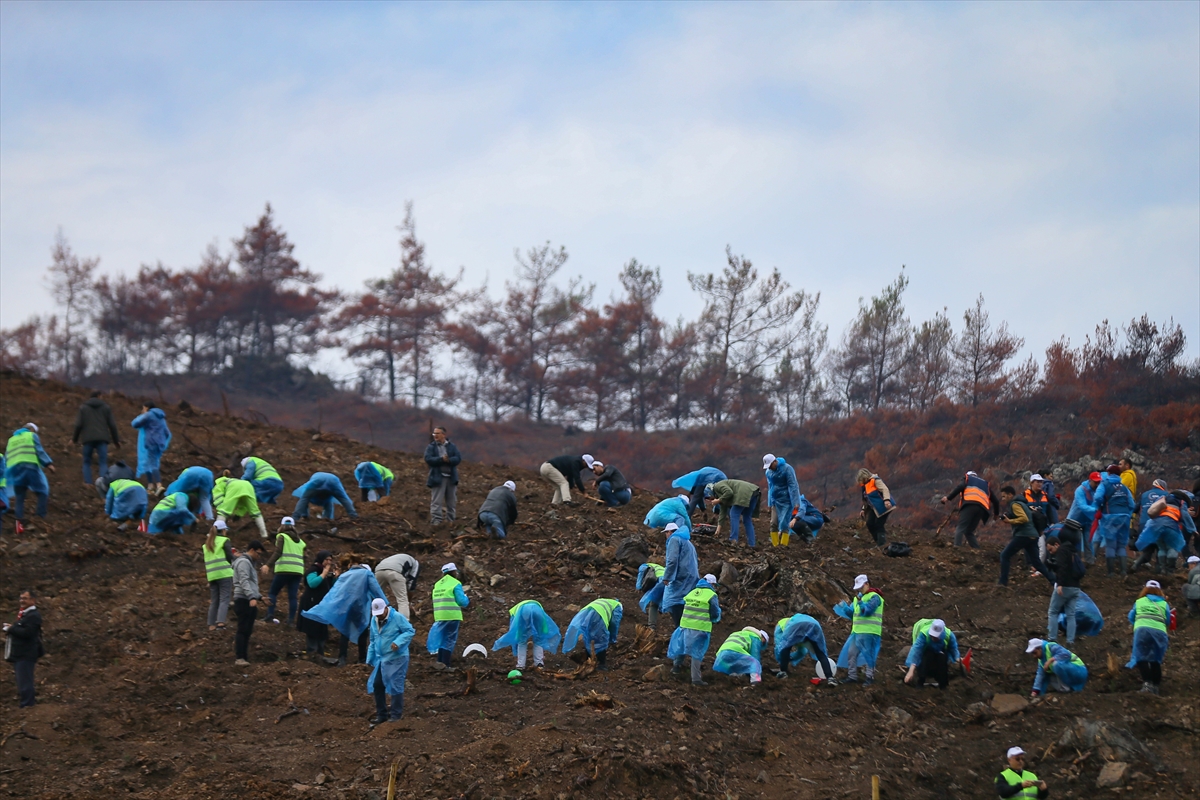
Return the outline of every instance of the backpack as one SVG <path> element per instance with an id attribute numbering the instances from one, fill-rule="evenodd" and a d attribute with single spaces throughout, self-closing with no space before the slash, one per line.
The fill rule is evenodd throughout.
<path id="1" fill-rule="evenodd" d="M 884 550 L 884 555 L 891 557 L 906 557 L 912 554 L 912 548 L 906 543 L 902 542 L 891 542 Z"/>
<path id="2" fill-rule="evenodd" d="M 1048 518 L 1043 509 L 1039 506 L 1027 504 L 1032 522 L 1040 537 L 1044 533 L 1049 524 Z"/>

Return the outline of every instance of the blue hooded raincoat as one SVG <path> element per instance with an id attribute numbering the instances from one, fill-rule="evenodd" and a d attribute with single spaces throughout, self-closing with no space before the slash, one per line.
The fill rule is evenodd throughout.
<path id="1" fill-rule="evenodd" d="M 353 502 L 347 494 L 339 478 L 331 473 L 315 472 L 307 482 L 298 487 L 292 492 L 292 496 L 299 498 L 292 516 L 307 519 L 309 515 L 309 504 L 323 507 L 324 519 L 334 519 L 334 505 L 339 504 L 346 508 L 351 517 L 358 517 Z"/>
<path id="2" fill-rule="evenodd" d="M 518 654 L 518 649 L 523 647 L 530 639 L 537 646 L 548 652 L 556 652 L 562 640 L 560 629 L 537 601 L 525 600 L 510 609 L 510 626 L 507 632 L 495 641 L 492 650 L 498 650 L 504 647 L 510 647 L 515 658 Z"/>
<path id="3" fill-rule="evenodd" d="M 372 619 L 370 608 L 372 600 L 378 598 L 387 599 L 372 571 L 364 566 L 356 566 L 341 574 L 320 603 L 311 609 L 300 612 L 303 616 L 319 623 L 331 625 L 349 640 L 356 641 L 367 628 Z"/>
<path id="4" fill-rule="evenodd" d="M 711 642 L 711 631 L 703 631 L 681 627 L 677 627 L 670 638 L 667 654 L 669 658 L 678 659 L 687 656 L 697 659 L 702 659 L 706 654 Z M 716 623 L 721 619 L 722 613 L 718 599 L 715 595 L 709 602 L 709 613 L 711 622 Z M 692 588 L 707 588 L 716 591 L 716 587 L 701 578 Z"/>
<path id="5" fill-rule="evenodd" d="M 387 618 L 382 627 L 378 624 L 378 618 L 373 616 L 370 623 L 370 638 L 366 661 L 374 669 L 368 678 L 366 690 L 368 694 L 372 694 L 377 674 L 381 674 L 384 688 L 387 694 L 394 696 L 404 694 L 406 676 L 410 660 L 409 645 L 416 632 L 413 627 L 396 609 L 390 609 Z M 391 644 L 396 644 L 397 648 L 393 650 Z"/>
<path id="6" fill-rule="evenodd" d="M 680 528 L 667 538 L 666 549 L 666 561 L 663 579 L 667 584 L 664 590 L 661 608 L 665 611 L 684 604 L 684 598 L 695 586 L 700 577 L 698 569 L 698 561 L 695 548 L 691 541 L 691 532 Z"/>
<path id="7" fill-rule="evenodd" d="M 138 430 L 138 440 L 137 451 L 138 461 L 136 471 L 138 476 L 155 474 L 159 472 L 161 465 L 161 457 L 168 448 L 172 438 L 163 409 L 154 408 L 132 419 L 131 425 Z"/>

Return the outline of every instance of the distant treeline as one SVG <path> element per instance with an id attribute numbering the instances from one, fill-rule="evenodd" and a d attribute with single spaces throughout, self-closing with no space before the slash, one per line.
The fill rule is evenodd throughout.
<path id="1" fill-rule="evenodd" d="M 302 267 L 270 207 L 224 252 L 212 244 L 195 267 L 142 266 L 135 275 L 97 275 L 98 258 L 80 258 L 60 233 L 52 250 L 48 282 L 60 312 L 0 332 L 0 359 L 5 367 L 76 383 L 90 374 L 131 375 L 166 374 L 213 375 L 286 363 L 311 368 L 319 352 L 333 349 L 357 366 L 356 377 L 342 386 L 368 397 L 417 406 L 436 405 L 482 421 L 519 417 L 590 428 L 663 429 L 727 423 L 790 428 L 808 420 L 887 408 L 923 411 L 944 402 L 973 406 L 1045 396 L 1095 395 L 1120 405 L 1148 405 L 1195 393 L 1198 364 L 1182 362 L 1187 340 L 1180 325 L 1143 316 L 1117 328 L 1105 321 L 1076 349 L 1064 338 L 1047 349 L 1044 359 L 1012 363 L 1024 340 L 990 319 L 981 294 L 956 328 L 945 311 L 915 325 L 904 311 L 905 272 L 876 296 L 860 302 L 856 316 L 834 344 L 817 316 L 821 294 L 791 287 L 776 269 L 764 274 L 729 248 L 720 274 L 688 274 L 689 286 L 704 302 L 698 320 L 659 316 L 668 301 L 659 270 L 631 260 L 620 271 L 621 295 L 601 304 L 584 279 L 557 280 L 569 260 L 566 249 L 547 244 L 516 252 L 512 277 L 499 298 L 428 265 L 410 204 L 400 231 L 399 266 L 355 293 L 319 288 L 320 276 Z"/>

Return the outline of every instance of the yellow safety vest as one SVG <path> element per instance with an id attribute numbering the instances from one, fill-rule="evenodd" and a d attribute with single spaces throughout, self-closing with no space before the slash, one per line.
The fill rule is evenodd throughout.
<path id="1" fill-rule="evenodd" d="M 661 580 L 665 572 L 665 567 L 648 561 L 645 565 L 655 574 L 657 580 Z"/>
<path id="2" fill-rule="evenodd" d="M 757 634 L 752 634 L 745 631 L 739 631 L 730 635 L 717 652 L 731 650 L 752 657 L 751 647 L 754 640 L 759 638 Z"/>
<path id="3" fill-rule="evenodd" d="M 461 585 L 460 581 L 446 573 L 432 588 L 432 602 L 435 621 L 451 621 L 456 620 L 461 621 L 463 617 L 462 611 L 455 598 L 455 588 Z"/>
<path id="4" fill-rule="evenodd" d="M 1031 772 L 1025 770 L 1019 775 L 1010 768 L 1004 770 L 1000 776 L 1006 781 L 1008 785 L 1019 785 L 1024 781 L 1031 781 L 1036 784 L 1038 780 L 1037 776 Z M 1036 785 L 1023 788 L 1011 797 L 1021 800 L 1035 800 L 1038 795 L 1038 787 Z"/>
<path id="5" fill-rule="evenodd" d="M 30 431 L 26 430 L 12 436 L 8 441 L 5 456 L 6 466 L 10 468 L 17 465 L 26 463 L 40 465 L 36 450 L 35 435 Z"/>
<path id="6" fill-rule="evenodd" d="M 882 635 L 882 622 L 884 607 L 883 597 L 872 591 L 860 598 L 855 598 L 853 605 L 852 633 L 857 634 L 861 633 L 878 635 Z M 864 616 L 860 614 L 861 607 L 872 597 L 879 597 L 880 604 L 872 616 Z"/>
<path id="7" fill-rule="evenodd" d="M 289 534 L 281 532 L 277 536 L 277 542 L 282 541 L 280 557 L 275 561 L 274 570 L 276 574 L 285 573 L 304 574 L 304 554 L 307 544 L 301 540 L 294 540 Z"/>
<path id="8" fill-rule="evenodd" d="M 542 606 L 538 601 L 530 600 L 523 600 L 509 609 L 510 617 L 515 617 L 519 609 L 523 606 L 531 603 L 537 605 L 540 609 Z"/>
<path id="9" fill-rule="evenodd" d="M 1157 602 L 1145 597 L 1139 597 L 1135 603 L 1135 617 L 1133 625 L 1135 631 L 1142 627 L 1160 631 L 1164 634 L 1168 632 L 1169 613 L 1168 604 L 1164 602 Z"/>
<path id="10" fill-rule="evenodd" d="M 394 481 L 394 473 L 386 467 L 376 462 L 370 462 L 373 467 L 380 473 L 381 479 L 385 482 Z"/>
<path id="11" fill-rule="evenodd" d="M 255 465 L 255 471 L 253 480 L 257 481 L 272 478 L 282 481 L 279 474 L 273 466 L 265 460 L 256 457 L 252 457 L 248 460 Z"/>
<path id="12" fill-rule="evenodd" d="M 591 609 L 595 611 L 601 616 L 606 628 L 610 628 L 612 616 L 615 610 L 621 604 L 617 601 L 612 599 L 599 599 L 587 605 L 584 610 Z"/>
<path id="13" fill-rule="evenodd" d="M 710 600 L 717 595 L 712 589 L 705 587 L 698 587 L 687 594 L 684 598 L 685 605 L 680 623 L 680 628 L 711 632 L 712 624 L 709 608 Z"/>
<path id="14" fill-rule="evenodd" d="M 226 536 L 215 536 L 214 541 L 214 547 L 211 551 L 206 544 L 202 545 L 202 549 L 207 579 L 210 582 L 232 577 L 234 573 L 231 562 L 227 561 L 224 552 L 224 545 L 230 540 Z"/>
<path id="15" fill-rule="evenodd" d="M 109 488 L 113 491 L 114 496 L 118 496 L 123 492 L 133 487 L 142 488 L 141 484 L 135 481 L 124 479 L 119 479 L 110 483 Z"/>

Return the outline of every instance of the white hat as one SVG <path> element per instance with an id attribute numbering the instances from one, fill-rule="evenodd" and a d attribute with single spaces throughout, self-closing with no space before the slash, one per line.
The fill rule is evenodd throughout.
<path id="1" fill-rule="evenodd" d="M 691 499 L 690 495 L 686 493 L 680 493 L 677 497 L 677 499 L 680 499 L 690 503 Z"/>
<path id="2" fill-rule="evenodd" d="M 281 526 L 294 526 L 295 522 L 294 518 L 290 516 L 285 516 L 281 521 Z"/>
<path id="3" fill-rule="evenodd" d="M 777 458 L 772 454 L 769 453 L 763 456 L 763 469 L 768 471 L 771 467 L 771 465 Z"/>
<path id="4" fill-rule="evenodd" d="M 1032 653 L 1036 651 L 1045 644 L 1044 640 L 1039 638 L 1032 638 L 1028 642 L 1026 653 Z"/>
<path id="5" fill-rule="evenodd" d="M 589 469 L 593 466 L 594 462 L 594 458 L 588 454 L 582 455 L 582 459 Z"/>
<path id="6" fill-rule="evenodd" d="M 935 619 L 932 623 L 929 629 L 929 633 L 936 638 L 940 638 L 945 632 L 946 626 L 943 620 L 939 619 Z"/>
<path id="7" fill-rule="evenodd" d="M 246 458 L 242 458 L 240 462 L 241 466 L 245 467 L 250 461 L 250 457 L 244 457 Z"/>
<path id="8" fill-rule="evenodd" d="M 709 573 L 704 576 L 703 579 L 710 584 L 715 585 L 718 581 L 717 577 L 713 574 Z"/>
<path id="9" fill-rule="evenodd" d="M 589 467 L 593 469 L 596 467 L 600 467 L 602 468 L 605 466 L 604 463 L 598 460 L 593 460 Z"/>
<path id="10" fill-rule="evenodd" d="M 679 526 L 673 522 L 668 522 L 664 527 L 664 531 L 667 532 L 678 530 Z"/>
<path id="11" fill-rule="evenodd" d="M 1161 590 L 1161 586 L 1159 582 L 1154 580 L 1149 580 L 1145 585 L 1146 588 L 1152 588 Z"/>
<path id="12" fill-rule="evenodd" d="M 441 570 L 444 573 L 448 573 L 457 570 L 457 566 L 453 561 L 444 565 Z"/>
<path id="13" fill-rule="evenodd" d="M 1029 478 L 1030 482 L 1037 481 L 1044 481 L 1044 478 L 1039 474 L 1034 474 Z"/>
<path id="14" fill-rule="evenodd" d="M 376 598 L 372 600 L 371 607 L 372 615 L 375 616 L 381 615 L 387 607 L 387 604 L 385 600 L 381 598 Z"/>
<path id="15" fill-rule="evenodd" d="M 36 433 L 40 430 L 35 423 L 29 422 L 28 421 L 25 425 L 25 427 L 31 430 Z"/>
<path id="16" fill-rule="evenodd" d="M 973 471 L 967 471 L 966 474 L 967 476 L 978 477 L 977 473 Z"/>
<path id="17" fill-rule="evenodd" d="M 1200 556 L 1193 555 L 1188 558 L 1186 563 L 1191 564 L 1196 563 L 1200 563 Z"/>
<path id="18" fill-rule="evenodd" d="M 853 588 L 856 590 L 860 589 L 864 586 L 869 584 L 869 577 L 865 574 L 861 574 L 855 577 Z"/>
<path id="19" fill-rule="evenodd" d="M 516 486 L 515 482 L 510 480 L 506 482 L 502 485 L 510 490 L 515 492 Z"/>
<path id="20" fill-rule="evenodd" d="M 750 632 L 760 637 L 765 642 L 769 642 L 769 636 L 766 631 L 754 628 L 753 626 L 747 626 L 742 629 L 743 632 Z"/>
<path id="21" fill-rule="evenodd" d="M 218 519 L 213 523 L 213 527 L 217 530 L 221 530 L 222 531 L 227 530 L 227 524 L 225 520 Z"/>
<path id="22" fill-rule="evenodd" d="M 1024 755 L 1025 751 L 1019 746 L 1015 746 L 1010 748 L 1007 752 L 1007 758 L 1012 758 L 1019 755 Z"/>

